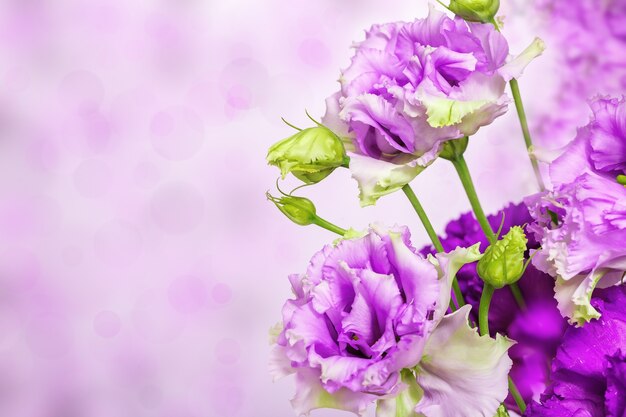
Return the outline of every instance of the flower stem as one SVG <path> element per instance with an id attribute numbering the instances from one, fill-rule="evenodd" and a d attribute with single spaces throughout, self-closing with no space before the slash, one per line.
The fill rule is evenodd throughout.
<path id="1" fill-rule="evenodd" d="M 415 210 L 423 225 L 437 252 L 445 252 L 441 242 L 430 221 L 424 209 L 409 184 L 405 184 L 402 189 Z M 452 281 L 452 286 L 455 298 L 459 308 L 466 304 L 457 280 L 456 275 Z M 451 299 L 450 306 L 451 310 L 455 312 L 456 308 Z"/>
<path id="2" fill-rule="evenodd" d="M 488 317 L 491 300 L 494 293 L 494 287 L 487 283 L 485 283 L 483 289 L 480 301 L 479 310 L 479 331 L 481 336 L 489 335 Z M 520 393 L 511 377 L 509 375 L 508 379 L 509 391 L 521 412 L 524 413 L 526 409 L 526 405 Z"/>
<path id="3" fill-rule="evenodd" d="M 524 414 L 526 410 L 526 406 L 525 402 L 518 389 L 515 383 L 509 375 L 508 381 L 509 391 L 516 403 L 522 414 Z"/>
<path id="4" fill-rule="evenodd" d="M 459 176 L 480 227 L 490 243 L 494 243 L 497 239 L 489 223 L 481 205 L 472 180 L 470 173 L 463 155 L 458 155 L 457 157 L 451 160 Z"/>
<path id="5" fill-rule="evenodd" d="M 402 190 L 405 194 L 415 210 L 423 225 L 437 252 L 443 252 L 444 250 L 443 246 L 430 221 L 423 207 L 412 189 L 408 183 L 402 187 Z"/>
<path id="6" fill-rule="evenodd" d="M 318 216 L 317 216 L 313 222 L 313 224 L 315 224 L 318 226 L 342 236 L 348 231 L 336 225 L 335 225 L 324 219 Z"/>
<path id="7" fill-rule="evenodd" d="M 514 283 L 509 285 L 511 291 L 514 298 L 520 309 L 525 310 L 526 308 L 526 304 L 520 289 L 517 283 L 517 282 Z"/>
<path id="8" fill-rule="evenodd" d="M 545 186 L 536 158 L 531 153 L 533 145 L 522 100 L 518 83 L 516 79 L 510 79 L 510 85 L 522 131 L 524 139 L 532 167 L 541 191 L 545 191 Z"/>
<path id="9" fill-rule="evenodd" d="M 489 331 L 488 316 L 490 304 L 494 293 L 495 288 L 491 285 L 485 282 L 484 285 L 480 300 L 479 309 L 479 329 L 480 335 L 489 335 Z"/>
<path id="10" fill-rule="evenodd" d="M 488 241 L 492 244 L 496 242 L 497 238 L 490 225 L 481 205 L 465 160 L 463 155 L 457 155 L 451 160 L 459 176 L 467 195 L 476 218 Z M 518 306 L 522 309 L 526 307 L 521 292 L 516 284 L 511 286 L 511 290 Z"/>

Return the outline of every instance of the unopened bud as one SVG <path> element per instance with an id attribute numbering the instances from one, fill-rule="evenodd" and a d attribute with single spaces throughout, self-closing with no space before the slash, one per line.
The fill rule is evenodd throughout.
<path id="1" fill-rule="evenodd" d="M 290 172 L 297 178 L 306 183 L 316 183 L 322 180 L 332 173 L 334 169 L 347 163 L 348 159 L 346 155 L 343 143 L 339 137 L 326 127 L 319 125 L 319 126 L 302 130 L 292 136 L 273 145 L 268 151 L 267 160 L 269 164 L 280 168 L 283 179 Z"/>
<path id="2" fill-rule="evenodd" d="M 497 12 L 498 12 L 500 4 L 500 0 L 450 0 L 449 10 L 465 20 L 470 22 L 493 23 Z"/>
<path id="3" fill-rule="evenodd" d="M 287 195 L 279 198 L 274 197 L 267 193 L 268 200 L 272 201 L 283 214 L 293 222 L 299 225 L 304 225 L 302 226 L 313 224 L 317 220 L 316 209 L 312 201 L 306 198 Z"/>
<path id="4" fill-rule="evenodd" d="M 522 228 L 518 226 L 514 226 L 502 238 L 488 247 L 483 256 L 479 261 L 477 265 L 477 271 L 482 280 L 496 288 L 501 288 L 505 286 L 514 283 L 520 279 L 526 267 L 524 256 L 527 249 L 527 239 Z"/>

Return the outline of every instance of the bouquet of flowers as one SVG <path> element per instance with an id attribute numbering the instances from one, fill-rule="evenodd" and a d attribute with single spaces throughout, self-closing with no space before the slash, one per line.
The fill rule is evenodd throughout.
<path id="1" fill-rule="evenodd" d="M 291 403 L 299 416 L 318 408 L 335 408 L 363 415 L 372 406 L 378 417 L 576 416 L 581 417 L 626 416 L 626 263 L 626 97 L 595 96 L 589 101 L 593 116 L 570 143 L 553 155 L 533 147 L 517 80 L 527 65 L 544 51 L 544 42 L 537 38 L 520 54 L 512 55 L 497 18 L 499 0 L 451 0 L 442 10 L 431 5 L 427 18 L 371 26 L 340 78 L 340 90 L 326 101 L 326 115 L 306 128 L 271 146 L 266 160 L 280 169 L 283 178 L 290 174 L 309 186 L 326 179 L 335 169 L 349 169 L 358 186 L 361 205 L 372 205 L 386 195 L 401 190 L 411 203 L 433 244 L 420 250 L 413 247 L 408 227 L 373 224 L 365 231 L 342 228 L 319 216 L 312 201 L 292 192 L 267 196 L 290 220 L 301 225 L 317 225 L 339 236 L 313 256 L 305 273 L 289 276 L 294 296 L 283 306 L 281 322 L 272 331 L 271 373 L 277 377 L 295 373 L 297 391 Z M 464 156 L 472 136 L 508 110 L 507 85 L 519 117 L 521 131 L 537 181 L 537 193 L 488 217 L 483 210 Z M 434 230 L 410 182 L 439 157 L 453 164 L 473 211 L 448 224 L 444 238 Z"/>

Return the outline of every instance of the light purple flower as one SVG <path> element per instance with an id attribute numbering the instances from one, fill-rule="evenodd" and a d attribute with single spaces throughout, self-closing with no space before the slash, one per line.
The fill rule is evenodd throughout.
<path id="1" fill-rule="evenodd" d="M 481 258 L 477 247 L 466 249 L 458 248 L 450 253 L 424 259 L 410 244 L 407 228 L 387 230 L 375 228 L 363 237 L 341 241 L 335 246 L 327 246 L 312 258 L 307 274 L 290 276 L 295 298 L 284 305 L 281 329 L 275 340 L 271 364 L 275 376 L 296 373 L 296 395 L 292 402 L 297 414 L 306 414 L 314 408 L 337 408 L 362 414 L 371 403 L 378 401 L 377 415 L 381 417 L 411 414 L 414 409 L 431 417 L 459 415 L 460 410 L 472 410 L 472 415 L 491 417 L 507 394 L 506 379 L 511 363 L 506 352 L 513 342 L 499 335 L 495 340 L 487 336 L 482 337 L 468 325 L 469 305 L 447 316 L 452 278 L 461 266 Z"/>
<path id="2" fill-rule="evenodd" d="M 554 189 L 550 192 L 529 197 L 526 201 L 536 222 L 529 227 L 540 242 L 541 248 L 533 260 L 534 266 L 556 278 L 555 295 L 561 313 L 573 323 L 581 324 L 600 315 L 589 302 L 595 287 L 604 288 L 618 284 L 623 280 L 626 269 L 626 188 L 616 181 L 616 175 L 625 173 L 626 160 L 626 100 L 599 98 L 592 103 L 594 117 L 590 124 L 580 129 L 576 138 L 550 166 L 550 178 Z"/>
<path id="3" fill-rule="evenodd" d="M 366 39 L 357 45 L 351 64 L 340 76 L 341 90 L 327 100 L 327 111 L 324 121 L 326 125 L 353 143 L 350 168 L 361 189 L 361 201 L 363 205 L 373 204 L 380 196 L 395 191 L 413 178 L 438 156 L 443 142 L 474 134 L 481 126 L 487 125 L 506 111 L 508 99 L 504 93 L 507 80 L 519 76 L 526 65 L 543 51 L 543 43 L 538 39 L 517 58 L 509 61 L 509 49 L 505 38 L 489 24 L 469 23 L 459 18 L 452 19 L 431 7 L 429 17 L 411 22 L 397 22 L 373 26 L 366 34 Z"/>

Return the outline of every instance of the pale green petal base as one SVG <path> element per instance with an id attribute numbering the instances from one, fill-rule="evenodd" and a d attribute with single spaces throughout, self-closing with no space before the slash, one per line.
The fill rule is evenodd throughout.
<path id="1" fill-rule="evenodd" d="M 418 383 L 424 391 L 424 396 L 416 407 L 416 411 L 428 417 L 493 417 L 508 394 L 508 383 L 507 379 L 512 363 L 506 351 L 515 343 L 499 334 L 495 340 L 488 336 L 480 336 L 475 329 L 469 327 L 467 319 L 472 306 L 466 305 L 454 313 L 446 316 L 432 334 L 425 348 L 423 359 L 416 369 Z"/>
<path id="2" fill-rule="evenodd" d="M 591 304 L 591 300 L 593 293 L 596 288 L 607 288 L 616 285 L 622 284 L 624 280 L 624 270 L 626 267 L 626 258 L 620 258 L 607 263 L 603 263 L 602 267 L 597 269 L 586 275 L 579 275 L 567 280 L 557 276 L 555 287 L 555 298 L 558 304 L 557 305 L 562 316 L 567 317 L 571 325 L 581 326 L 593 319 L 598 319 L 601 315 Z"/>
<path id="3" fill-rule="evenodd" d="M 423 391 L 416 381 L 415 376 L 412 371 L 406 369 L 402 371 L 401 380 L 405 387 L 395 398 L 384 399 L 377 402 L 376 417 L 417 417 L 421 415 L 414 411 L 416 406 L 423 396 Z"/>
<path id="4" fill-rule="evenodd" d="M 383 196 L 394 192 L 400 189 L 414 179 L 425 167 L 419 165 L 414 161 L 403 164 L 397 164 L 357 154 L 350 154 L 350 163 L 349 167 L 352 173 L 352 177 L 357 181 L 360 192 L 359 196 L 361 205 L 363 207 L 375 204 L 378 199 Z"/>
<path id="5" fill-rule="evenodd" d="M 376 399 L 375 395 L 360 393 L 356 393 L 344 388 L 332 394 L 325 390 L 320 383 L 320 377 L 314 370 L 308 369 L 300 369 L 296 374 L 296 394 L 291 403 L 298 416 L 308 416 L 312 410 L 323 408 L 329 408 L 342 410 L 351 412 L 360 416 L 364 416 L 369 405 L 373 404 Z"/>
<path id="6" fill-rule="evenodd" d="M 557 277 L 555 287 L 555 297 L 560 312 L 563 317 L 567 317 L 571 325 L 581 326 L 593 319 L 599 318 L 600 314 L 590 303 L 593 292 L 598 282 L 605 272 L 600 271 L 593 274 L 576 276 L 568 280 Z"/>

